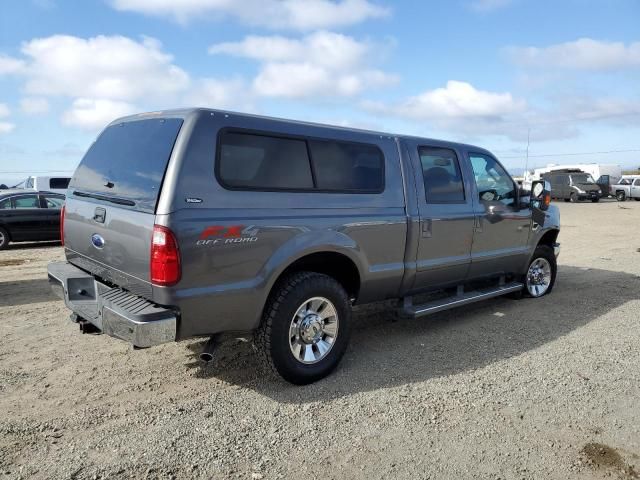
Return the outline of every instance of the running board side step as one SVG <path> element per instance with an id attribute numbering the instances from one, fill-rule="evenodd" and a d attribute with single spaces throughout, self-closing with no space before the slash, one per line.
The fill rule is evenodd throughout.
<path id="1" fill-rule="evenodd" d="M 405 297 L 403 300 L 403 305 L 400 311 L 400 315 L 407 318 L 416 318 L 472 303 L 522 290 L 524 285 L 518 282 L 513 282 L 495 287 L 466 292 L 459 288 L 457 294 L 446 298 L 414 306 L 412 302 L 412 297 Z"/>

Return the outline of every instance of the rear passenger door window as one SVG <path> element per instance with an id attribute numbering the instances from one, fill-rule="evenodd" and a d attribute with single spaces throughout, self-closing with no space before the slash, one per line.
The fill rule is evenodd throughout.
<path id="1" fill-rule="evenodd" d="M 14 198 L 14 209 L 36 209 L 40 208 L 38 197 L 35 195 L 27 195 Z"/>
<path id="2" fill-rule="evenodd" d="M 426 203 L 465 203 L 464 185 L 458 158 L 454 150 L 446 148 L 419 146 L 419 155 L 423 174 L 423 178 L 426 198 Z"/>
<path id="3" fill-rule="evenodd" d="M 305 140 L 223 131 L 220 135 L 220 147 L 217 165 L 219 180 L 226 186 L 231 188 L 272 190 L 277 189 L 308 189 L 313 188 L 313 179 Z"/>

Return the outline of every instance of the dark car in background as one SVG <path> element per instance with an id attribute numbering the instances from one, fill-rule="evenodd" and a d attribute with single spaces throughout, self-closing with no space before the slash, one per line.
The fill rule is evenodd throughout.
<path id="1" fill-rule="evenodd" d="M 1 190 L 0 195 L 0 250 L 5 249 L 10 242 L 31 241 L 43 241 L 58 240 L 60 236 L 60 213 L 66 197 L 61 194 L 50 192 L 37 192 L 22 190 Z"/>

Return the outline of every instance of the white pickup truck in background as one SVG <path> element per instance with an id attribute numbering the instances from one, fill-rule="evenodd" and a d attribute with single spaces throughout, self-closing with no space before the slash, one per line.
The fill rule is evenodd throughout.
<path id="1" fill-rule="evenodd" d="M 622 201 L 632 198 L 637 201 L 640 201 L 640 175 L 624 175 L 616 184 L 611 186 L 612 193 L 614 193 L 617 200 Z"/>

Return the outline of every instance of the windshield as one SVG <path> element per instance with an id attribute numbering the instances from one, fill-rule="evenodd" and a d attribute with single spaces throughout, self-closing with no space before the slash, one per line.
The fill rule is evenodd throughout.
<path id="1" fill-rule="evenodd" d="M 113 125 L 104 130 L 87 152 L 69 185 L 74 194 L 94 194 L 127 200 L 126 205 L 130 205 L 142 210 L 154 211 L 166 167 L 182 123 L 181 119 L 169 119 L 156 118 L 127 122 Z"/>
<path id="2" fill-rule="evenodd" d="M 571 175 L 572 182 L 576 184 L 590 184 L 595 183 L 595 182 L 592 176 L 588 174 L 573 174 L 575 175 Z"/>

